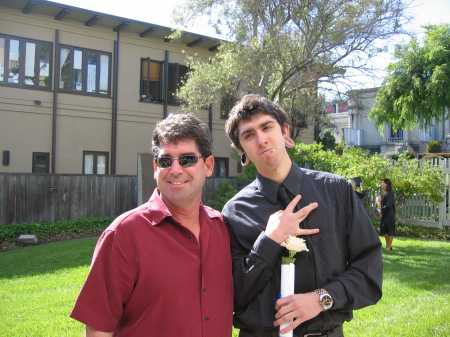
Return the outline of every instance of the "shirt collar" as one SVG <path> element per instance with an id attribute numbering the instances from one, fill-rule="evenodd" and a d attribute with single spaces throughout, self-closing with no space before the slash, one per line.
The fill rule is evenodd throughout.
<path id="1" fill-rule="evenodd" d="M 258 173 L 256 180 L 256 184 L 258 188 L 261 192 L 269 201 L 275 205 L 277 204 L 278 194 L 278 189 L 280 184 L 274 181 L 264 177 Z M 300 168 L 296 163 L 292 161 L 292 165 L 287 177 L 282 183 L 290 193 L 294 196 L 298 195 L 300 192 L 302 180 L 302 172 Z"/>

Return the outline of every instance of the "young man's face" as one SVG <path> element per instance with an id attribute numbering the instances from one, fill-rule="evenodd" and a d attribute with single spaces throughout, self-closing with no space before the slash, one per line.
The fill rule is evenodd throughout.
<path id="1" fill-rule="evenodd" d="M 211 156 L 207 158 L 198 158 L 198 162 L 189 167 L 182 167 L 179 160 L 173 160 L 171 166 L 166 168 L 158 167 L 154 161 L 154 176 L 161 194 L 162 200 L 169 206 L 182 207 L 188 207 L 193 205 L 197 205 L 201 198 L 202 190 L 206 178 L 212 175 L 214 164 L 214 158 Z M 176 142 L 162 143 L 159 152 L 158 157 L 164 157 L 177 158 L 185 156 L 201 156 L 195 141 L 188 139 Z"/>
<path id="2" fill-rule="evenodd" d="M 289 125 L 286 124 L 284 131 L 276 120 L 272 116 L 264 114 L 257 114 L 252 117 L 250 121 L 241 121 L 238 125 L 238 133 L 240 144 L 251 161 L 255 163 L 258 171 L 269 169 L 275 169 L 284 162 L 283 161 L 287 155 L 285 147 L 286 143 L 285 135 L 289 135 Z"/>

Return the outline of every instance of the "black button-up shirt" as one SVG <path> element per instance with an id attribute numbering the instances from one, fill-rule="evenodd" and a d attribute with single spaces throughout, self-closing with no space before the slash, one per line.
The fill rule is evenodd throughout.
<path id="1" fill-rule="evenodd" d="M 375 303 L 381 298 L 382 272 L 381 242 L 361 202 L 346 179 L 330 173 L 301 169 L 293 161 L 291 171 L 283 183 L 292 195 L 302 195 L 299 206 L 303 207 L 312 202 L 318 202 L 318 207 L 310 213 L 303 223 L 304 228 L 320 228 L 320 233 L 305 237 L 309 253 L 300 252 L 309 255 L 311 270 L 296 269 L 296 280 L 300 280 L 305 273 L 309 273 L 315 288 L 324 288 L 333 296 L 334 304 L 331 309 L 300 325 L 293 333 L 300 335 L 304 331 L 329 329 L 352 319 L 352 311 Z M 230 234 L 235 288 L 234 319 L 234 327 L 246 330 L 277 329 L 273 324 L 276 312 L 274 303 L 280 291 L 281 257 L 284 248 L 265 235 L 264 231 L 270 215 L 285 207 L 277 199 L 278 184 L 258 174 L 256 180 L 237 193 L 224 207 L 222 212 Z"/>

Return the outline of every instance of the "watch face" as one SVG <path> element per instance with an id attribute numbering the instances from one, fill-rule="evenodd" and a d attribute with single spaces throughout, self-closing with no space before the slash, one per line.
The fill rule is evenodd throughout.
<path id="1" fill-rule="evenodd" d="M 331 308 L 333 302 L 331 296 L 328 294 L 323 294 L 320 298 L 320 299 L 322 305 L 325 310 Z"/>

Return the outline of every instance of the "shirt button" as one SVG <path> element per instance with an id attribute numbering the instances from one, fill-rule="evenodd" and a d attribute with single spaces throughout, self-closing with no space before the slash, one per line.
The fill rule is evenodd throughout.
<path id="1" fill-rule="evenodd" d="M 205 317 L 205 321 L 208 322 L 209 321 L 209 317 Z"/>
<path id="2" fill-rule="evenodd" d="M 193 237 L 192 233 L 190 236 L 189 234 L 189 238 L 192 239 Z"/>
<path id="3" fill-rule="evenodd" d="M 206 287 L 205 289 L 204 287 L 203 292 L 206 293 L 207 291 Z"/>

